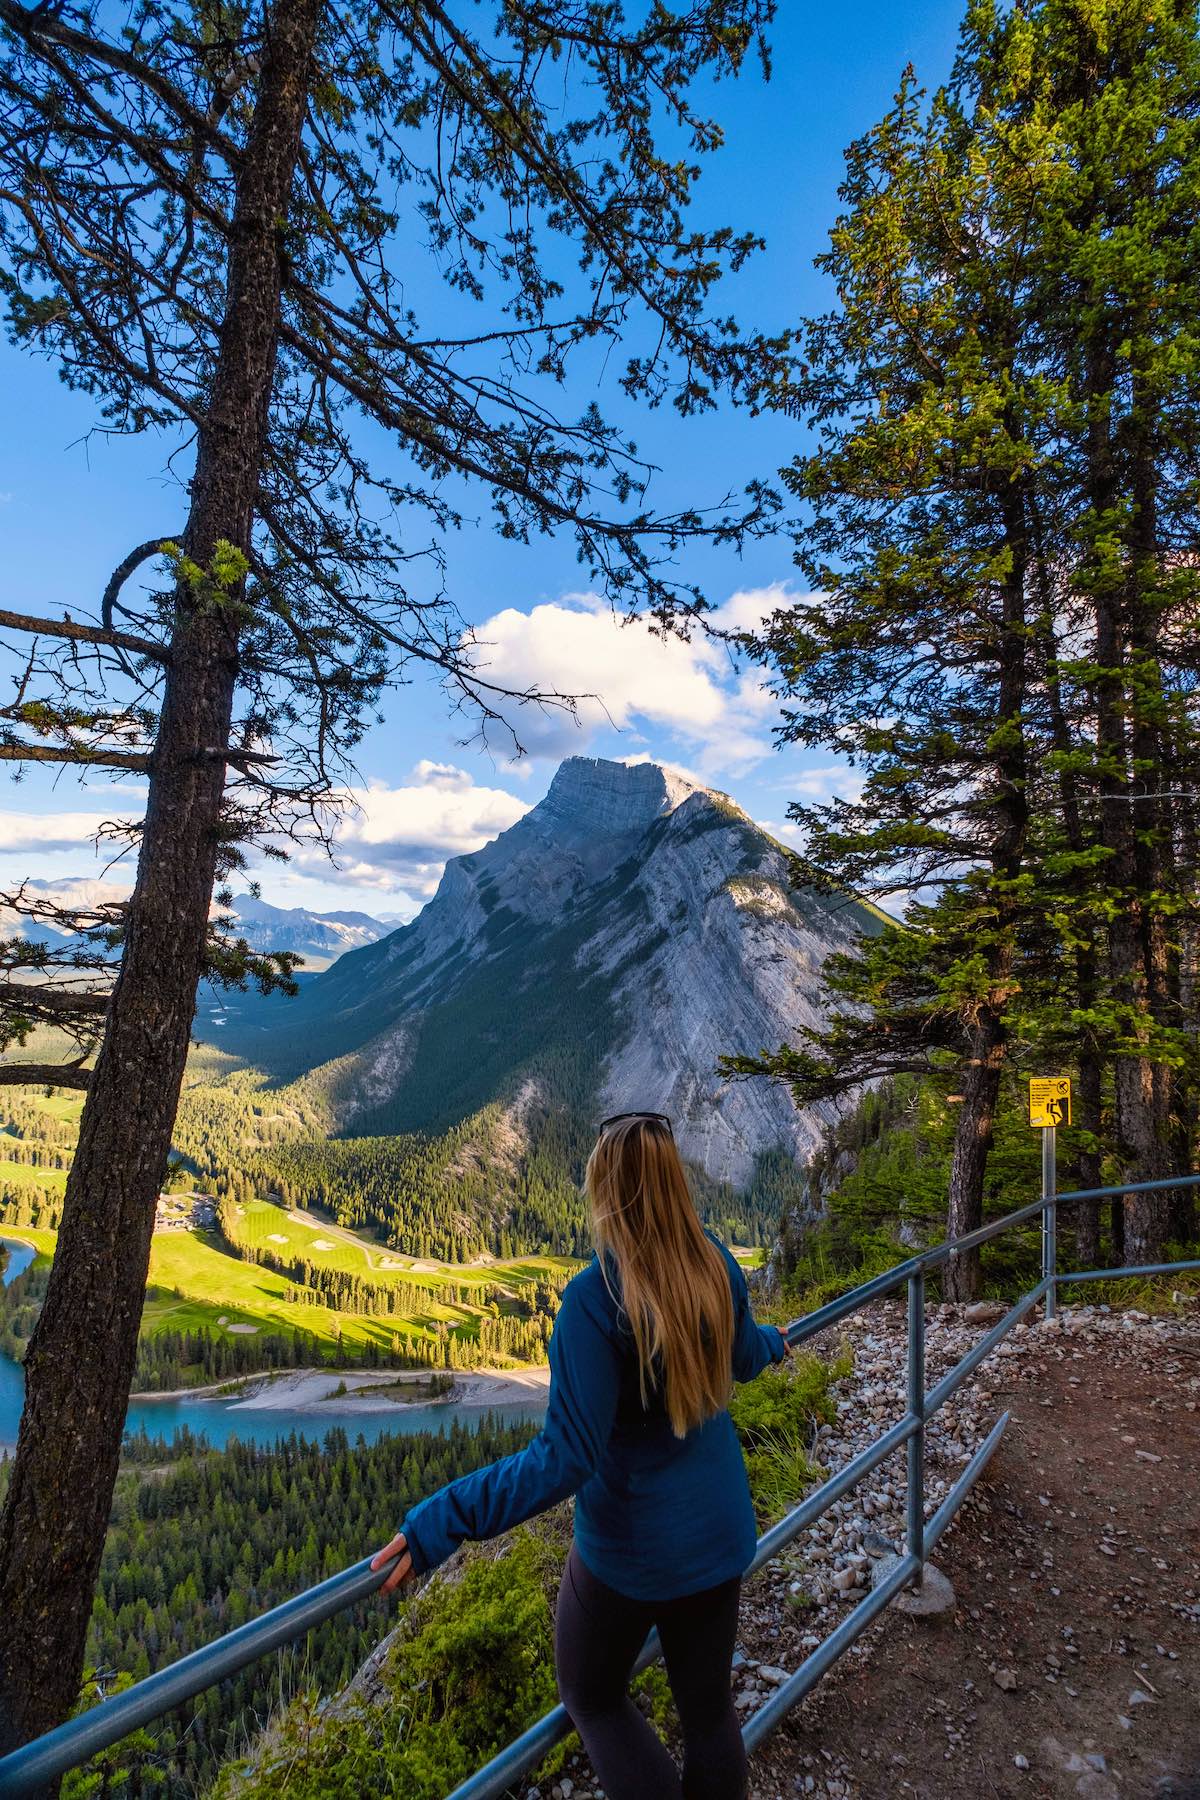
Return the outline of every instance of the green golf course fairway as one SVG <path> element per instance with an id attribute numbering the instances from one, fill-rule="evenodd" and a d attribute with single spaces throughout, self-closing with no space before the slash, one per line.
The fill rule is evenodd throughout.
<path id="1" fill-rule="evenodd" d="M 283 1274 L 240 1260 L 215 1233 L 190 1231 L 157 1232 L 153 1238 L 142 1332 L 150 1336 L 166 1331 L 206 1331 L 223 1336 L 234 1325 L 275 1333 L 304 1330 L 332 1348 L 374 1342 L 386 1348 L 398 1330 L 409 1336 L 432 1338 L 441 1320 L 467 1338 L 477 1335 L 484 1288 L 495 1284 L 514 1290 L 577 1266 L 568 1258 L 545 1256 L 473 1268 L 423 1264 L 420 1271 L 378 1267 L 387 1253 L 329 1225 L 298 1225 L 278 1208 L 265 1202 L 246 1207 L 247 1237 L 286 1236 L 287 1244 L 272 1245 L 284 1255 L 287 1247 L 314 1260 L 327 1257 L 335 1266 L 421 1290 L 419 1312 L 412 1318 L 370 1317 L 286 1299 L 291 1284 Z M 42 1256 L 53 1256 L 56 1232 L 9 1226 L 3 1235 L 33 1245 Z M 443 1301 L 438 1292 L 448 1285 L 480 1289 L 479 1306 Z M 314 1250 L 316 1241 L 337 1245 L 326 1253 Z"/>

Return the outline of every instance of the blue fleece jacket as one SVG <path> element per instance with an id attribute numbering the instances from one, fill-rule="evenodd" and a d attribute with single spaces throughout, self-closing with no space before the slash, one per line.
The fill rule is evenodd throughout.
<path id="1" fill-rule="evenodd" d="M 448 1484 L 413 1507 L 401 1525 L 417 1574 L 439 1566 L 463 1541 L 492 1538 L 574 1493 L 577 1553 L 595 1576 L 628 1597 L 665 1600 L 701 1590 L 743 1573 L 755 1553 L 756 1527 L 744 1460 L 730 1413 L 725 1409 L 678 1439 L 673 1436 L 661 1397 L 653 1393 L 647 1410 L 641 1404 L 636 1351 L 626 1317 L 614 1301 L 596 1257 L 566 1285 L 549 1346 L 550 1390 L 543 1430 L 522 1450 Z M 733 1377 L 744 1383 L 787 1354 L 782 1332 L 752 1318 L 745 1276 L 733 1255 L 709 1233 L 727 1264 L 734 1306 Z"/>

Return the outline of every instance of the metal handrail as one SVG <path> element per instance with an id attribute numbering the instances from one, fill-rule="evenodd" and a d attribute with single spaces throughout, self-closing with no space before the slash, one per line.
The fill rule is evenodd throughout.
<path id="1" fill-rule="evenodd" d="M 1086 1200 L 1200 1185 L 1200 1175 L 1056 1194 L 1049 1190 L 1041 1199 L 967 1235 L 923 1251 L 783 1328 L 789 1345 L 797 1346 L 907 1283 L 907 1412 L 761 1537 L 746 1575 L 752 1574 L 794 1541 L 797 1535 L 901 1446 L 906 1448 L 908 1480 L 904 1553 L 885 1576 L 747 1722 L 742 1735 L 748 1750 L 755 1749 L 898 1593 L 917 1576 L 1000 1441 L 1010 1415 L 1002 1414 L 929 1521 L 925 1522 L 924 1431 L 926 1423 L 980 1363 L 1041 1300 L 1052 1318 L 1057 1284 L 1200 1270 L 1200 1260 L 1063 1274 L 1056 1271 L 1056 1208 Z M 45 1786 L 134 1731 L 379 1589 L 394 1567 L 395 1559 L 373 1571 L 368 1557 L 0 1759 L 0 1797 L 13 1800 Z M 926 1272 L 1036 1216 L 1042 1220 L 1043 1276 L 928 1393 L 925 1389 L 924 1285 Z M 448 1800 L 496 1800 L 574 1727 L 560 1703 L 449 1795 Z M 661 1653 L 656 1632 L 650 1632 L 631 1673 L 648 1667 Z"/>

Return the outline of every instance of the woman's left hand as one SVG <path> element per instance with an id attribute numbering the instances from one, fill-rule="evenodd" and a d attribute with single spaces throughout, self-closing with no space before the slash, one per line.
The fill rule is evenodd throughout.
<path id="1" fill-rule="evenodd" d="M 380 1568 L 398 1553 L 403 1552 L 395 1568 L 379 1589 L 380 1593 L 386 1595 L 391 1593 L 407 1580 L 415 1577 L 411 1556 L 408 1552 L 405 1537 L 402 1533 L 397 1535 L 373 1557 L 370 1565 L 373 1570 Z"/>

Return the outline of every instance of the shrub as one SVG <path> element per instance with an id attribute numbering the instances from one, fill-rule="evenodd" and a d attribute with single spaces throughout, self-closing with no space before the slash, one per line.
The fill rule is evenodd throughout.
<path id="1" fill-rule="evenodd" d="M 830 1391 L 831 1383 L 850 1374 L 853 1360 L 845 1350 L 832 1365 L 813 1354 L 795 1356 L 789 1363 L 764 1371 L 757 1380 L 736 1390 L 730 1409 L 745 1448 L 751 1492 L 760 1523 L 769 1524 L 791 1509 L 823 1472 L 811 1454 L 817 1426 L 834 1420 L 837 1411 Z"/>
<path id="2" fill-rule="evenodd" d="M 378 1675 L 384 1693 L 368 1702 L 345 1699 L 324 1715 L 312 1695 L 293 1704 L 255 1755 L 226 1769 L 213 1794 L 223 1800 L 263 1800 L 286 1793 L 288 1800 L 358 1800 L 364 1793 L 385 1793 L 397 1800 L 438 1800 L 556 1703 L 552 1620 L 548 1591 L 556 1572 L 556 1550 L 539 1534 L 527 1529 L 516 1532 L 502 1556 L 473 1556 L 457 1581 L 435 1580 L 411 1601 L 395 1642 Z"/>

